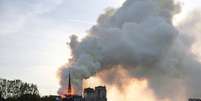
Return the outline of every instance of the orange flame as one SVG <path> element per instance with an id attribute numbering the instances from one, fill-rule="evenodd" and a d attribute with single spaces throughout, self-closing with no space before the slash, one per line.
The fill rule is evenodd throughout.
<path id="1" fill-rule="evenodd" d="M 69 92 L 67 87 L 60 95 L 61 98 L 64 98 L 75 95 L 75 89 L 76 88 L 72 87 L 70 92 Z"/>

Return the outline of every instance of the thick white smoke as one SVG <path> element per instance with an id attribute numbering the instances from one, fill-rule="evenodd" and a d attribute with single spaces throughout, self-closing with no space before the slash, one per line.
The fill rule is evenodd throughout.
<path id="1" fill-rule="evenodd" d="M 59 73 L 61 80 L 61 88 L 59 91 L 60 94 L 66 87 L 68 73 L 71 72 L 73 84 L 78 91 L 82 88 L 82 80 L 94 75 L 97 73 L 116 68 L 120 66 L 127 71 L 129 76 L 137 79 L 144 78 L 148 80 L 149 86 L 159 98 L 169 98 L 173 101 L 179 101 L 181 96 L 190 97 L 200 97 L 201 93 L 201 80 L 198 78 L 201 77 L 201 65 L 191 50 L 191 48 L 194 40 L 185 33 L 178 30 L 173 26 L 172 21 L 173 15 L 179 12 L 179 6 L 174 4 L 174 0 L 127 0 L 118 10 L 108 10 L 98 18 L 97 24 L 91 28 L 87 37 L 80 42 L 78 42 L 76 36 L 72 36 L 69 44 L 72 51 L 72 57 L 69 62 L 60 69 Z M 114 78 L 101 78 L 107 83 L 113 80 L 118 80 Z"/>

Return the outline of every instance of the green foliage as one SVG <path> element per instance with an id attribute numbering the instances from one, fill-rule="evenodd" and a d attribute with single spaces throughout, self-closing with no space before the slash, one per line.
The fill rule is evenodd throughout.
<path id="1" fill-rule="evenodd" d="M 55 101 L 55 100 L 57 96 L 47 96 L 41 97 L 39 96 L 39 92 L 37 86 L 33 84 L 30 84 L 25 82 L 25 83 L 20 80 L 10 80 L 0 79 L 0 101 Z"/>
<path id="2" fill-rule="evenodd" d="M 41 97 L 38 95 L 34 95 L 27 94 L 23 95 L 19 97 L 15 98 L 17 97 L 10 97 L 6 99 L 0 99 L 0 101 L 55 101 L 55 100 L 57 96 L 47 96 Z"/>
<path id="3" fill-rule="evenodd" d="M 30 94 L 31 95 L 39 95 L 39 92 L 36 85 L 22 82 L 21 80 L 10 80 L 0 79 L 0 92 L 1 90 L 0 94 L 2 98 L 12 98 L 10 97 L 15 98 L 20 97 L 24 95 Z"/>
<path id="4" fill-rule="evenodd" d="M 33 95 L 28 94 L 24 95 L 20 96 L 22 97 L 17 98 L 17 100 L 15 101 L 40 101 L 40 96 L 38 95 Z"/>
<path id="5" fill-rule="evenodd" d="M 38 95 L 34 95 L 27 94 L 23 95 L 19 97 L 10 97 L 4 100 L 5 101 L 40 101 L 40 96 Z"/>

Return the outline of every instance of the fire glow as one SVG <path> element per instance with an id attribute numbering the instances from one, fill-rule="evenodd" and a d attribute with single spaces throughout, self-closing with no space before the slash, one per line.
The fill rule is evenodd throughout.
<path id="1" fill-rule="evenodd" d="M 121 68 L 117 68 L 119 69 L 115 72 L 117 72 L 119 73 L 115 73 L 117 78 L 121 79 L 122 80 L 123 78 L 123 82 L 120 86 L 120 88 L 119 89 L 119 85 L 111 84 L 105 84 L 101 77 L 104 75 L 108 75 L 106 74 L 111 73 L 111 70 L 109 71 L 104 72 L 100 73 L 95 76 L 91 77 L 88 79 L 83 81 L 83 86 L 84 88 L 89 87 L 94 87 L 98 85 L 106 85 L 107 89 L 107 95 L 108 101 L 158 101 L 158 100 L 153 91 L 153 90 L 148 87 L 148 80 L 146 79 L 140 79 L 132 78 L 128 76 L 127 71 Z M 164 99 L 160 99 L 160 101 L 172 101 L 167 99 L 169 98 L 162 98 Z M 114 74 L 114 71 L 112 71 L 113 72 Z"/>
<path id="2" fill-rule="evenodd" d="M 68 79 L 68 88 L 63 91 L 65 92 L 60 93 L 60 95 L 62 98 L 69 97 L 75 95 L 75 90 L 73 86 L 72 84 L 71 86 L 71 77 L 69 72 Z"/>
<path id="3" fill-rule="evenodd" d="M 72 96 L 76 94 L 74 87 L 73 88 L 72 86 L 71 91 L 70 93 L 68 89 L 63 90 L 65 91 L 59 94 L 61 95 L 59 96 L 63 97 L 68 96 Z"/>
<path id="4" fill-rule="evenodd" d="M 72 56 L 69 62 L 60 68 L 59 73 L 61 87 L 58 92 L 65 90 L 67 82 L 66 77 L 68 76 L 68 72 L 72 72 L 73 84 L 75 87 L 76 93 L 81 94 L 80 91 L 84 88 L 82 87 L 88 85 L 92 82 L 91 86 L 95 86 L 95 82 L 99 81 L 108 87 L 108 98 L 117 100 L 126 101 L 140 100 L 147 101 L 169 101 L 181 101 L 186 99 L 190 96 L 193 97 L 200 96 L 201 86 L 200 76 L 201 70 L 201 64 L 191 50 L 193 44 L 191 35 L 181 32 L 173 25 L 172 20 L 174 15 L 179 13 L 180 6 L 173 1 L 175 0 L 126 0 L 122 7 L 115 9 L 108 9 L 105 13 L 100 15 L 97 21 L 97 24 L 91 27 L 89 31 L 89 35 L 79 42 L 76 35 L 71 36 L 69 44 Z M 82 85 L 83 80 L 85 83 Z"/>

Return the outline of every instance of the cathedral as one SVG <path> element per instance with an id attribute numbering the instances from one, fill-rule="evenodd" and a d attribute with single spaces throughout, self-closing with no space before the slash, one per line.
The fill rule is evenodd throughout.
<path id="1" fill-rule="evenodd" d="M 98 86 L 94 88 L 96 89 L 90 88 L 85 88 L 83 94 L 83 96 L 74 94 L 72 94 L 71 79 L 70 74 L 69 72 L 69 77 L 68 81 L 69 79 L 68 84 L 68 88 L 67 95 L 65 95 L 65 97 L 60 100 L 57 101 L 107 101 L 106 92 L 106 87 L 104 86 Z"/>

